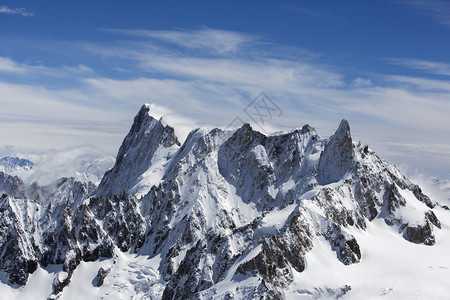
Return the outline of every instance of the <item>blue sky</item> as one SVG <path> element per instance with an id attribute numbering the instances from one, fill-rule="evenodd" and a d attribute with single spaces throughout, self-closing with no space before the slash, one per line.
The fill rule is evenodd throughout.
<path id="1" fill-rule="evenodd" d="M 115 154 L 139 107 L 146 102 L 154 103 L 168 114 L 168 121 L 176 123 L 181 136 L 194 126 L 225 127 L 237 118 L 245 122 L 254 122 L 244 110 L 263 90 L 282 111 L 263 124 L 254 124 L 255 128 L 266 132 L 285 130 L 311 123 L 323 137 L 332 134 L 343 117 L 349 120 L 354 138 L 368 144 L 384 158 L 408 169 L 442 177 L 450 176 L 450 1 L 374 1 L 39 1 L 0 1 L 0 150 L 8 145 L 27 150 L 59 149 L 80 144 L 102 147 L 107 153 Z"/>

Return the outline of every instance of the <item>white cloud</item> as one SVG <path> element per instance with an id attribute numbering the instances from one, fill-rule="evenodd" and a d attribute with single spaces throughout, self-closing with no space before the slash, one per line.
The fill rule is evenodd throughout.
<path id="1" fill-rule="evenodd" d="M 430 79 L 417 77 L 403 76 L 390 76 L 386 77 L 396 82 L 401 83 L 405 85 L 405 87 L 413 87 L 422 90 L 435 91 L 450 92 L 450 81 L 446 80 Z"/>
<path id="2" fill-rule="evenodd" d="M 83 64 L 79 64 L 81 65 L 73 66 L 63 66 L 61 67 L 61 71 L 63 71 L 66 73 L 76 73 L 80 74 L 85 73 L 93 73 L 93 69 L 88 66 L 87 66 Z"/>
<path id="3" fill-rule="evenodd" d="M 28 11 L 24 8 L 12 8 L 5 6 L 0 6 L 0 14 L 6 14 L 19 15 L 23 16 L 30 17 L 34 16 L 34 13 Z"/>
<path id="4" fill-rule="evenodd" d="M 259 86 L 269 89 L 274 88 L 291 90 L 293 89 L 298 90 L 300 86 L 311 87 L 319 87 L 323 88 L 342 85 L 339 75 L 328 71 L 324 68 L 310 64 L 294 61 L 266 58 L 255 61 L 244 60 L 237 58 L 222 58 L 216 59 L 192 57 L 182 58 L 184 57 L 155 57 L 148 55 L 141 55 L 140 60 L 143 68 L 148 68 L 179 76 L 185 76 L 191 78 L 205 79 L 234 86 L 238 85 Z"/>
<path id="5" fill-rule="evenodd" d="M 424 92 L 410 92 L 401 88 L 388 88 L 378 87 L 361 91 L 357 99 L 352 91 L 346 91 L 348 101 L 343 98 L 341 100 L 350 110 L 374 117 L 390 124 L 393 130 L 398 130 L 402 128 L 395 128 L 392 126 L 398 126 L 412 130 L 440 130 L 445 129 L 448 122 L 448 117 L 450 114 L 450 107 L 448 104 L 447 96 L 443 95 Z"/>
<path id="6" fill-rule="evenodd" d="M 442 62 L 435 62 L 421 59 L 407 58 L 391 58 L 386 60 L 394 64 L 406 66 L 406 67 L 423 71 L 433 74 L 450 76 L 450 64 Z"/>
<path id="7" fill-rule="evenodd" d="M 57 67 L 49 67 L 41 65 L 34 65 L 15 62 L 11 58 L 5 57 L 0 57 L 0 73 L 18 74 L 28 76 L 36 76 L 40 77 L 44 75 L 46 76 L 59 77 L 66 77 L 79 74 L 86 74 L 93 73 L 93 69 L 83 64 L 78 65 L 74 66 L 69 66 L 65 65 Z"/>
<path id="8" fill-rule="evenodd" d="M 0 82 L 0 97 L 1 101 L 0 122 L 1 129 L 0 136 L 4 144 L 12 144 L 18 147 L 44 149 L 52 145 L 58 148 L 81 143 L 100 143 L 106 149 L 120 146 L 119 139 L 127 132 L 125 127 L 134 115 L 134 111 L 129 114 L 125 123 L 123 117 L 124 112 L 119 112 L 110 107 L 91 98 L 88 92 L 74 89 L 58 90 L 53 90 L 38 86 Z"/>
<path id="9" fill-rule="evenodd" d="M 25 72 L 25 68 L 21 67 L 18 63 L 14 62 L 12 59 L 5 57 L 0 57 L 0 72 L 4 72 L 19 73 Z"/>
<path id="10" fill-rule="evenodd" d="M 353 82 L 354 86 L 359 87 L 367 87 L 371 85 L 372 83 L 371 79 L 358 77 L 359 78 L 354 79 Z"/>
<path id="11" fill-rule="evenodd" d="M 152 30 L 105 30 L 105 31 L 130 35 L 134 35 L 157 40 L 161 42 L 165 42 L 173 45 L 173 44 L 198 51 L 213 53 L 221 55 L 230 53 L 234 53 L 246 46 L 249 43 L 254 43 L 258 42 L 259 38 L 253 35 L 250 35 L 237 32 L 209 29 L 208 27 L 200 30 L 164 30 L 160 31 Z"/>
<path id="12" fill-rule="evenodd" d="M 417 161 L 430 153 L 429 143 L 417 143 L 416 151 L 411 151 L 410 143 L 405 137 L 412 133 L 432 140 L 434 154 L 426 158 L 437 166 L 450 166 L 447 143 L 450 137 L 450 130 L 448 126 L 450 81 L 423 77 L 377 75 L 349 80 L 335 67 L 322 64 L 319 57 L 313 57 L 301 49 L 296 57 L 292 48 L 267 46 L 260 38 L 237 33 L 206 29 L 197 31 L 123 31 L 127 35 L 132 34 L 140 38 L 111 45 L 82 43 L 77 45 L 71 44 L 71 48 L 107 61 L 106 68 L 129 70 L 116 77 L 100 76 L 81 59 L 77 67 L 38 67 L 48 73 L 64 73 L 77 84 L 57 90 L 49 89 L 43 80 L 38 86 L 0 82 L 0 98 L 2 102 L 0 139 L 9 144 L 28 138 L 32 143 L 70 145 L 70 141 L 99 143 L 111 153 L 115 153 L 135 114 L 143 103 L 152 103 L 169 108 L 174 121 L 181 116 L 188 117 L 181 124 L 184 131 L 200 125 L 225 127 L 237 117 L 246 122 L 250 121 L 242 110 L 262 91 L 267 92 L 282 110 L 284 115 L 266 124 L 268 131 L 298 127 L 308 123 L 316 127 L 322 136 L 331 135 L 343 117 L 349 120 L 355 137 L 371 143 L 389 158 L 400 160 L 402 153 L 408 153 L 408 161 Z M 35 67 L 17 63 L 5 57 L 0 63 L 6 73 L 21 72 L 35 78 L 40 75 Z M 385 138 L 393 138 L 401 141 L 400 145 L 393 145 Z M 446 70 L 441 67 L 428 64 L 427 70 Z M 223 51 L 217 49 L 217 44 L 222 45 Z M 189 51 L 206 48 L 206 51 Z"/>
<path id="13" fill-rule="evenodd" d="M 418 13 L 429 17 L 433 19 L 439 23 L 447 27 L 450 27 L 450 2 L 446 0 L 401 0 L 400 3 L 413 7 Z"/>
<path id="14" fill-rule="evenodd" d="M 450 181 L 446 180 L 439 179 L 428 174 L 424 174 L 423 170 L 419 170 L 415 169 L 416 170 L 405 169 L 404 171 L 411 176 L 411 180 L 415 183 L 419 185 L 425 194 L 429 196 L 433 201 L 437 201 L 442 204 L 449 206 L 450 204 Z"/>
<path id="15" fill-rule="evenodd" d="M 79 145 L 79 146 L 63 148 L 58 150 L 54 149 L 47 149 L 43 151 L 35 151 L 27 152 L 12 146 L 4 147 L 0 147 L 0 157 L 11 156 L 15 156 L 28 159 L 35 163 L 32 169 L 28 171 L 19 171 L 11 174 L 20 176 L 28 185 L 36 181 L 41 185 L 47 185 L 52 183 L 62 177 L 74 177 L 78 180 L 86 182 L 89 181 L 98 184 L 102 177 L 105 171 L 112 167 L 115 161 L 113 157 L 105 153 L 101 147 L 90 145 Z"/>

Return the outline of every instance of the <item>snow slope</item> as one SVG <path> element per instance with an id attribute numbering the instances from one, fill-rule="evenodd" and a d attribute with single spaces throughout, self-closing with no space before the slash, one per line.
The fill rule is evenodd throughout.
<path id="1" fill-rule="evenodd" d="M 448 254 L 450 250 L 450 237 L 448 233 L 450 228 L 450 219 L 447 211 L 439 209 L 437 214 L 443 225 L 442 230 L 436 233 L 439 242 L 431 248 L 424 245 L 411 244 L 400 236 L 397 231 L 388 226 L 381 220 L 377 220 L 368 224 L 366 231 L 351 230 L 351 232 L 359 242 L 363 255 L 360 263 L 347 266 L 340 264 L 328 243 L 319 237 L 312 251 L 307 254 L 308 265 L 305 271 L 301 273 L 295 273 L 295 278 L 286 295 L 286 299 L 334 299 L 336 291 L 346 286 L 352 287 L 341 299 L 448 299 L 448 286 L 450 286 L 450 258 Z"/>
<path id="2" fill-rule="evenodd" d="M 103 298 L 134 299 L 303 299 L 331 298 L 356 299 L 387 298 L 422 298 L 445 299 L 449 279 L 450 213 L 441 198 L 430 198 L 394 166 L 381 159 L 367 146 L 353 143 L 348 122 L 343 120 L 332 137 L 322 140 L 310 125 L 285 134 L 266 136 L 254 130 L 247 124 L 236 130 L 196 129 L 180 144 L 173 128 L 159 116 L 152 115 L 152 105 L 143 105 L 118 152 L 115 164 L 104 176 L 95 194 L 88 185 L 65 179 L 45 188 L 35 187 L 35 193 L 23 189 L 19 178 L 1 176 L 6 193 L 0 200 L 0 249 L 3 254 L 0 261 L 1 277 L 0 290 L 12 298 L 28 298 L 41 283 L 40 296 L 63 299 L 99 299 Z"/>

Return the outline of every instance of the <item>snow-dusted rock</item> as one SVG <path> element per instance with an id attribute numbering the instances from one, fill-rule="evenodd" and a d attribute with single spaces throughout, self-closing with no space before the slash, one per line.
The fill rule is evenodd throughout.
<path id="1" fill-rule="evenodd" d="M 348 123 L 346 120 L 342 120 L 336 132 L 327 142 L 324 149 L 321 154 L 318 166 L 317 179 L 319 184 L 324 185 L 341 180 L 348 173 L 352 172 L 355 164 L 354 157 L 355 159 L 354 148 L 350 132 L 350 128 Z"/>
<path id="2" fill-rule="evenodd" d="M 344 119 L 334 135 L 328 139 L 321 139 L 313 128 L 307 125 L 301 129 L 277 136 L 265 136 L 246 124 L 234 131 L 198 129 L 191 132 L 181 146 L 172 127 L 152 117 L 151 105 L 143 105 L 118 152 L 115 166 L 105 174 L 97 190 L 93 193 L 92 186 L 63 178 L 51 186 L 41 187 L 35 184 L 27 188 L 21 186 L 20 179 L 4 176 L 0 184 L 6 192 L 0 203 L 3 225 L 0 234 L 0 247 L 9 253 L 16 251 L 21 259 L 16 265 L 9 255 L 1 257 L 1 268 L 10 274 L 10 281 L 23 286 L 36 265 L 62 264 L 62 274 L 55 279 L 53 287 L 54 297 L 63 292 L 81 261 L 96 261 L 101 257 L 114 257 L 114 265 L 98 270 L 96 285 L 107 284 L 119 265 L 116 261 L 124 253 L 145 256 L 156 263 L 147 275 L 151 284 L 136 283 L 135 293 L 146 298 L 179 299 L 236 298 L 250 299 L 256 296 L 268 299 L 282 298 L 284 293 L 294 282 L 296 274 L 304 272 L 308 265 L 307 255 L 319 241 L 325 241 L 343 266 L 358 263 L 365 257 L 355 232 L 364 231 L 370 222 L 382 220 L 410 242 L 432 245 L 437 241 L 434 232 L 442 226 L 434 211 L 436 205 L 418 186 L 410 182 L 396 167 L 381 159 L 367 146 L 353 144 L 348 123 Z M 323 293 L 340 295 L 351 291 L 349 285 Z"/>
<path id="3" fill-rule="evenodd" d="M 125 191 L 129 191 L 133 187 L 139 183 L 140 177 L 151 167 L 153 159 L 167 159 L 170 154 L 170 150 L 179 146 L 179 142 L 174 133 L 174 129 L 167 125 L 163 125 L 162 120 L 157 120 L 151 116 L 151 105 L 144 105 L 136 116 L 130 131 L 125 138 L 120 148 L 116 158 L 116 162 L 113 168 L 106 172 L 98 188 L 98 193 L 109 196 L 118 195 Z"/>
<path id="4" fill-rule="evenodd" d="M 74 229 L 73 210 L 79 209 L 81 201 L 87 198 L 93 191 L 95 187 L 91 184 L 82 183 L 70 178 L 62 178 L 53 185 L 41 187 L 36 184 L 31 185 L 27 191 L 21 181 L 15 177 L 8 176 L 8 179 L 14 178 L 16 183 L 20 181 L 20 185 L 13 185 L 9 195 L 5 193 L 0 199 L 0 254 L 0 269 L 5 270 L 9 275 L 9 282 L 13 284 L 22 285 L 26 284 L 28 275 L 34 272 L 39 264 L 45 266 L 49 264 L 65 264 L 68 270 L 75 267 L 80 243 L 77 242 Z M 20 193 L 14 188 L 20 186 Z M 26 194 L 31 195 L 28 199 Z"/>
<path id="5" fill-rule="evenodd" d="M 17 176 L 13 176 L 6 173 L 0 171 L 0 194 L 2 194 L 11 195 L 12 197 L 23 198 L 25 195 L 25 186 L 23 180 Z"/>
<path id="6" fill-rule="evenodd" d="M 34 164 L 33 162 L 27 159 L 16 157 L 4 157 L 0 159 L 0 171 L 7 173 L 25 172 L 30 170 L 33 168 Z"/>

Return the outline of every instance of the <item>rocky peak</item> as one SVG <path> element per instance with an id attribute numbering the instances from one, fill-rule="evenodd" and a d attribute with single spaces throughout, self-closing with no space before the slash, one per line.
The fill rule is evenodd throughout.
<path id="1" fill-rule="evenodd" d="M 250 125 L 251 124 L 246 123 L 234 133 L 231 137 L 226 143 L 228 145 L 232 145 L 239 146 L 239 150 L 243 150 L 247 148 L 253 143 L 264 143 L 265 139 L 265 136 L 259 132 L 254 130 L 253 129 Z"/>
<path id="2" fill-rule="evenodd" d="M 2 194 L 6 194 L 11 196 L 17 198 L 23 197 L 25 193 L 25 188 L 23 180 L 17 176 L 13 176 L 0 171 L 0 195 Z"/>
<path id="3" fill-rule="evenodd" d="M 313 134 L 317 135 L 317 133 L 315 129 L 313 129 L 315 128 L 307 124 L 302 127 L 301 132 L 303 134 L 309 133 L 313 133 Z"/>
<path id="4" fill-rule="evenodd" d="M 137 115 L 135 116 L 133 124 L 129 132 L 125 138 L 119 150 L 116 160 L 117 162 L 121 162 L 128 155 L 133 154 L 132 152 L 139 150 L 146 150 L 144 149 L 151 146 L 156 147 L 161 144 L 165 147 L 169 147 L 175 144 L 180 145 L 172 127 L 163 123 L 161 118 L 158 120 L 152 116 L 151 105 L 143 105 Z"/>
<path id="5" fill-rule="evenodd" d="M 346 173 L 347 173 L 353 169 L 355 156 L 354 149 L 350 132 L 350 128 L 348 122 L 344 118 L 340 124 L 334 135 L 330 137 L 320 157 L 317 176 L 318 182 L 323 185 L 342 180 Z"/>
<path id="6" fill-rule="evenodd" d="M 103 257 L 111 260 L 109 269 L 100 268 L 93 285 L 122 287 L 124 281 L 132 282 L 131 277 L 117 276 L 124 266 L 116 258 L 124 252 L 153 260 L 151 271 L 137 275 L 146 285 L 132 284 L 138 298 L 165 299 L 224 299 L 260 296 L 264 299 L 282 299 L 284 291 L 296 280 L 294 275 L 308 268 L 307 255 L 318 243 L 328 242 L 337 259 L 346 265 L 363 262 L 367 245 L 359 245 L 358 236 L 350 233 L 360 230 L 365 230 L 374 219 L 383 219 L 387 225 L 395 227 L 409 241 L 432 246 L 437 240 L 432 232 L 443 227 L 434 211 L 439 208 L 392 165 L 380 159 L 364 145 L 353 146 L 348 122 L 343 120 L 334 135 L 327 140 L 320 138 L 312 127 L 308 126 L 285 134 L 266 136 L 254 130 L 247 124 L 235 131 L 200 129 L 192 131 L 181 148 L 172 128 L 152 116 L 152 106 L 144 105 L 136 116 L 132 127 L 120 148 L 115 166 L 106 173 L 96 194 L 90 198 L 91 186 L 79 184 L 69 178 L 60 179 L 51 187 L 31 186 L 29 194 L 47 200 L 15 199 L 9 195 L 0 198 L 0 253 L 6 253 L 0 260 L 0 269 L 9 274 L 10 283 L 23 285 L 38 265 L 61 264 L 63 269 L 55 278 L 52 298 L 62 295 L 80 261 L 93 261 Z"/>
<path id="7" fill-rule="evenodd" d="M 174 128 L 168 125 L 164 125 L 161 119 L 157 120 L 152 116 L 151 105 L 143 105 L 137 115 L 135 116 L 133 124 L 129 132 L 125 138 L 119 150 L 116 158 L 116 162 L 112 169 L 106 172 L 99 186 L 97 193 L 110 196 L 128 191 L 138 182 L 138 178 L 146 171 L 147 171 L 152 163 L 155 153 L 160 149 L 181 146 L 175 134 Z"/>

